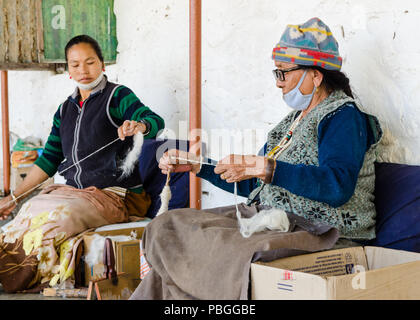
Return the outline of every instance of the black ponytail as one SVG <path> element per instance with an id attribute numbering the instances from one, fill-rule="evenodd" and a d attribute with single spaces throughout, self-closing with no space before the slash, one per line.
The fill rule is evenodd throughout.
<path id="1" fill-rule="evenodd" d="M 341 90 L 349 97 L 354 98 L 350 85 L 350 81 L 348 77 L 342 72 L 338 70 L 329 70 L 316 66 L 314 66 L 309 68 L 317 70 L 323 74 L 323 80 L 321 85 L 324 85 L 327 91 L 331 92 Z"/>

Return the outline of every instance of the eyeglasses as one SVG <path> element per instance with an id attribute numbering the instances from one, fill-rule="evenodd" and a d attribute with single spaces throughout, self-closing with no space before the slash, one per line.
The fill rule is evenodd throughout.
<path id="1" fill-rule="evenodd" d="M 276 69 L 272 71 L 274 76 L 276 80 L 285 81 L 285 73 L 297 70 L 303 69 L 303 67 L 299 66 L 297 67 L 295 67 L 285 70 Z"/>

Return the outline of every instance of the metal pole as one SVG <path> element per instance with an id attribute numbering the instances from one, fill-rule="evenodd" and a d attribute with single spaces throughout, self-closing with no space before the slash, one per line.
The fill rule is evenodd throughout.
<path id="1" fill-rule="evenodd" d="M 202 6 L 201 0 L 190 0 L 190 81 L 189 85 L 190 93 L 189 113 L 190 149 L 199 156 L 201 148 L 201 137 L 197 134 L 201 127 L 201 22 Z M 190 207 L 192 208 L 201 209 L 201 181 L 194 174 L 190 173 Z"/>
<path id="2" fill-rule="evenodd" d="M 8 71 L 2 69 L 1 74 L 1 99 L 2 121 L 2 134 L 3 156 L 3 188 L 5 196 L 9 194 L 10 190 L 10 156 L 9 123 L 9 119 L 8 88 Z"/>

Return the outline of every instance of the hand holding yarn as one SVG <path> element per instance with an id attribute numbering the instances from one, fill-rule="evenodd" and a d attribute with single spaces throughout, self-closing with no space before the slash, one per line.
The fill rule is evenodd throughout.
<path id="1" fill-rule="evenodd" d="M 11 195 L 9 195 L 0 200 L 0 221 L 3 220 L 7 219 L 7 218 L 14 209 L 16 206 L 16 204 L 14 203 L 12 198 Z"/>
<path id="2" fill-rule="evenodd" d="M 170 172 L 186 172 L 190 171 L 196 174 L 200 169 L 200 157 L 188 152 L 183 151 L 175 149 L 171 149 L 164 153 L 159 162 L 159 167 L 164 175 Z"/>
<path id="3" fill-rule="evenodd" d="M 175 149 L 171 149 L 165 152 L 159 161 L 159 168 L 161 169 L 162 173 L 167 175 L 167 179 L 164 187 L 160 195 L 161 201 L 161 206 L 156 216 L 158 216 L 168 211 L 169 207 L 169 202 L 172 196 L 172 195 L 169 183 L 170 181 L 170 174 L 173 172 L 190 172 L 196 173 L 200 171 L 201 158 L 191 153 Z"/>
<path id="4" fill-rule="evenodd" d="M 120 139 L 124 141 L 125 137 L 132 136 L 140 132 L 142 133 L 146 132 L 147 129 L 145 124 L 140 122 L 126 120 L 118 129 L 118 135 Z"/>
<path id="5" fill-rule="evenodd" d="M 246 155 L 238 155 L 232 154 L 219 161 L 217 165 L 214 170 L 215 174 L 220 174 L 222 179 L 229 183 L 237 182 L 248 179 L 253 178 L 259 178 L 264 179 L 266 172 L 267 160 L 264 156 Z"/>

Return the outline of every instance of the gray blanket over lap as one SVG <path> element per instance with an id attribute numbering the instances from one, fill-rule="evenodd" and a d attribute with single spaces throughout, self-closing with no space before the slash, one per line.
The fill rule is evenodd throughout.
<path id="1" fill-rule="evenodd" d="M 155 218 L 152 222 L 148 224 L 143 235 L 143 249 L 151 270 L 133 293 L 129 300 L 144 299 L 148 300 L 155 299 L 202 299 L 206 300 L 225 299 L 248 299 L 250 268 L 251 262 L 260 261 L 271 261 L 279 258 L 331 249 L 339 237 L 338 230 L 325 224 L 311 223 L 301 217 L 288 213 L 290 227 L 288 232 L 267 231 L 256 233 L 248 238 L 243 238 L 239 231 L 235 205 L 204 210 L 188 209 L 178 209 L 169 211 Z M 248 206 L 240 203 L 239 208 L 243 217 L 251 217 L 257 212 L 268 207 L 258 206 Z"/>

